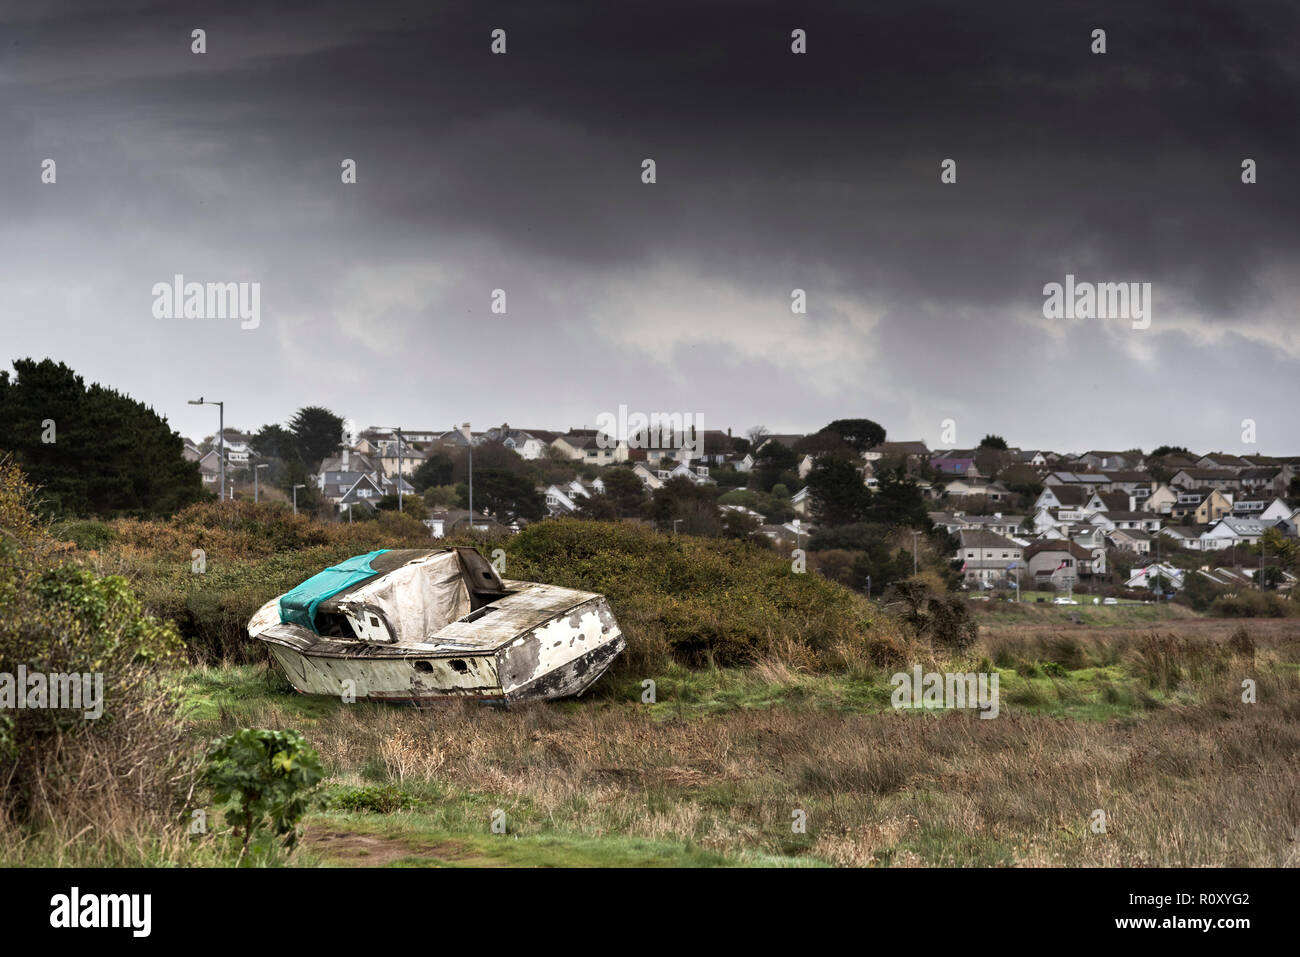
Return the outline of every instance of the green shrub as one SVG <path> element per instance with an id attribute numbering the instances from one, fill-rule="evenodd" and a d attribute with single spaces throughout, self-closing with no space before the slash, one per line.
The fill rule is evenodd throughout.
<path id="1" fill-rule="evenodd" d="M 344 789 L 329 795 L 324 805 L 330 809 L 352 812 L 364 812 L 384 814 L 425 806 L 426 802 L 411 795 L 392 784 L 382 784 Z"/>
<path id="2" fill-rule="evenodd" d="M 249 862 L 251 853 L 266 855 L 278 840 L 291 851 L 298 839 L 298 824 L 310 805 L 312 790 L 325 774 L 319 758 L 300 733 L 290 730 L 242 729 L 213 742 L 207 753 L 204 780 L 213 790 L 216 803 L 227 805 L 226 819 L 234 825 L 241 840 L 240 863 Z"/>
<path id="3" fill-rule="evenodd" d="M 1271 592 L 1262 592 L 1250 590 L 1243 590 L 1233 595 L 1228 595 L 1217 598 L 1210 604 L 1209 612 L 1211 616 L 1244 618 L 1249 617 L 1272 617 L 1276 618 L 1300 616 L 1300 601 Z"/>
<path id="4" fill-rule="evenodd" d="M 61 539 L 74 542 L 78 548 L 84 551 L 102 550 L 116 540 L 117 534 L 112 527 L 102 522 L 91 520 L 72 520 L 59 523 L 53 527 L 53 534 Z"/>
<path id="5" fill-rule="evenodd" d="M 839 643 L 852 643 L 880 664 L 897 663 L 899 645 L 876 627 L 874 607 L 859 595 L 816 574 L 793 573 L 789 559 L 748 542 L 659 533 L 638 524 L 565 520 L 534 523 L 506 542 L 508 578 L 540 581 L 605 594 L 629 641 L 629 653 L 619 665 L 623 671 L 660 667 L 670 658 L 688 665 L 748 663 L 768 655 L 790 655 L 792 647 L 803 649 L 808 658 L 803 663 L 815 666 Z"/>
<path id="6" fill-rule="evenodd" d="M 166 815 L 178 808 L 193 772 L 176 701 L 166 686 L 164 669 L 183 660 L 183 644 L 174 626 L 147 614 L 122 576 L 99 576 L 68 562 L 64 544 L 34 517 L 32 489 L 14 465 L 0 461 L 0 673 L 61 676 L 60 691 L 81 696 L 80 707 L 22 708 L 9 712 L 0 733 L 0 816 L 21 823 L 78 819 L 105 833 L 129 818 L 137 822 L 151 814 Z"/>

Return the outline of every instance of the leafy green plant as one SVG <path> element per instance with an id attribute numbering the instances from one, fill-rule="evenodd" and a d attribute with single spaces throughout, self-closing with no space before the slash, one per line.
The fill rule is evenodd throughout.
<path id="1" fill-rule="evenodd" d="M 330 809 L 353 812 L 366 812 L 384 814 L 420 807 L 428 803 L 391 784 L 383 784 L 349 788 L 332 794 L 326 799 L 326 804 Z"/>
<path id="2" fill-rule="evenodd" d="M 246 861 L 250 852 L 263 854 L 271 850 L 279 839 L 290 852 L 297 842 L 299 822 L 309 807 L 313 796 L 312 790 L 325 774 L 318 756 L 299 732 L 261 729 L 242 729 L 212 742 L 208 751 L 204 779 L 213 789 L 216 803 L 229 805 L 225 818 L 235 826 L 241 837 L 240 863 Z"/>

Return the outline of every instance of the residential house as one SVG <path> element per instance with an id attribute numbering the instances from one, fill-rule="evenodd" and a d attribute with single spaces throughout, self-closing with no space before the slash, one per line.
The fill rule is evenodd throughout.
<path id="1" fill-rule="evenodd" d="M 1140 469 L 1144 467 L 1145 461 L 1140 451 L 1134 450 L 1128 452 L 1091 450 L 1078 457 L 1077 463 L 1085 467 L 1102 471 L 1113 470 Z"/>
<path id="2" fill-rule="evenodd" d="M 558 433 L 546 430 L 525 430 L 512 428 L 506 423 L 499 427 L 486 430 L 484 434 L 486 440 L 499 442 L 504 446 L 514 451 L 526 460 L 537 460 L 545 457 L 550 446 L 558 436 Z"/>
<path id="3" fill-rule="evenodd" d="M 1126 583 L 1127 588 L 1155 588 L 1157 583 L 1175 591 L 1182 591 L 1186 574 L 1183 570 L 1167 564 L 1153 562 L 1140 568 L 1135 568 Z"/>
<path id="4" fill-rule="evenodd" d="M 1267 522 L 1271 522 L 1290 518 L 1293 512 L 1283 499 L 1265 493 L 1264 495 L 1245 495 L 1233 498 L 1231 514 L 1235 517 L 1244 518 L 1254 518 Z"/>
<path id="5" fill-rule="evenodd" d="M 629 460 L 627 442 L 594 430 L 573 430 L 563 435 L 557 436 L 551 444 L 551 448 L 570 460 L 596 465 L 605 465 Z"/>
<path id="6" fill-rule="evenodd" d="M 1166 526 L 1160 530 L 1159 534 L 1168 538 L 1177 546 L 1191 550 L 1203 550 L 1202 536 L 1207 529 L 1203 526 Z"/>
<path id="7" fill-rule="evenodd" d="M 1219 490 L 1208 487 L 1178 490 L 1177 501 L 1172 505 L 1169 513 L 1172 520 L 1179 520 L 1191 516 L 1197 524 L 1207 524 L 1232 512 L 1232 501 Z"/>
<path id="8" fill-rule="evenodd" d="M 662 487 L 664 483 L 664 479 L 660 478 L 657 470 L 649 468 L 644 462 L 637 461 L 632 467 L 632 471 L 642 483 L 644 488 L 650 491 L 653 491 Z"/>
<path id="9" fill-rule="evenodd" d="M 1044 486 L 1061 487 L 1075 487 L 1083 489 L 1089 494 L 1100 487 L 1108 484 L 1105 476 L 1101 473 L 1080 472 L 1064 470 L 1055 470 L 1048 473 L 1043 480 Z"/>
<path id="10" fill-rule="evenodd" d="M 1035 510 L 1047 508 L 1075 508 L 1082 509 L 1086 507 L 1091 497 L 1090 493 L 1086 488 L 1067 485 L 1045 485 L 1043 490 L 1035 501 L 1034 506 Z"/>
<path id="11" fill-rule="evenodd" d="M 912 441 L 885 441 L 863 453 L 863 457 L 866 461 L 874 463 L 883 459 L 889 461 L 901 461 L 908 473 L 915 472 L 931 459 L 931 453 L 924 441 L 916 440 Z"/>
<path id="12" fill-rule="evenodd" d="M 946 497 L 961 500 L 977 497 L 986 499 L 991 502 L 1000 502 L 1005 500 L 1010 494 L 1009 490 L 1000 481 L 988 482 L 981 479 L 954 479 L 946 485 L 944 492 Z"/>
<path id="13" fill-rule="evenodd" d="M 1240 456 L 1219 452 L 1204 455 L 1197 460 L 1196 467 L 1202 469 L 1238 469 L 1249 467 L 1250 463 Z"/>
<path id="14" fill-rule="evenodd" d="M 425 462 L 425 453 L 411 445 L 404 433 L 400 441 L 396 437 L 378 440 L 375 444 L 376 450 L 374 456 L 378 461 L 381 469 L 385 474 L 410 476 Z"/>
<path id="15" fill-rule="evenodd" d="M 1015 539 L 1019 534 L 1025 516 L 1015 515 L 1003 515 L 1000 511 L 990 515 L 966 515 L 960 512 L 963 527 L 983 529 L 1005 537 Z"/>
<path id="16" fill-rule="evenodd" d="M 1153 482 L 1150 487 L 1150 491 L 1141 501 L 1140 506 L 1142 510 L 1159 514 L 1169 515 L 1173 506 L 1178 500 L 1178 492 L 1170 487 L 1166 482 Z"/>
<path id="17" fill-rule="evenodd" d="M 656 473 L 661 482 L 666 482 L 676 478 L 686 478 L 698 485 L 716 484 L 715 480 L 709 477 L 709 466 L 693 466 L 688 462 L 678 462 L 672 469 L 659 469 Z"/>
<path id="18" fill-rule="evenodd" d="M 1216 522 L 1202 536 L 1202 550 L 1216 550 L 1237 545 L 1256 545 L 1269 525 L 1256 519 L 1235 518 L 1230 515 Z"/>
<path id="19" fill-rule="evenodd" d="M 1154 536 L 1147 532 L 1134 529 L 1117 529 L 1109 532 L 1106 537 L 1107 541 L 1118 550 L 1132 552 L 1138 554 L 1145 555 L 1151 552 L 1154 541 Z"/>
<path id="20" fill-rule="evenodd" d="M 945 477 L 949 476 L 971 478 L 979 478 L 981 474 L 975 463 L 975 450 L 948 450 L 930 458 L 930 467 Z"/>
<path id="21" fill-rule="evenodd" d="M 1170 480 L 1169 484 L 1174 487 L 1183 489 L 1212 488 L 1220 490 L 1228 490 L 1238 485 L 1235 471 L 1224 468 L 1184 468 L 1178 470 Z"/>
<path id="22" fill-rule="evenodd" d="M 1152 478 L 1149 473 L 1139 470 L 1102 471 L 1106 483 L 1098 488 L 1110 492 L 1122 492 L 1140 498 L 1144 498 L 1150 494 Z"/>
<path id="23" fill-rule="evenodd" d="M 1194 514 L 1194 521 L 1198 524 L 1208 524 L 1232 513 L 1232 498 L 1216 489 L 1211 491 L 1198 506 Z"/>
<path id="24" fill-rule="evenodd" d="M 964 580 L 969 583 L 980 582 L 985 583 L 1007 579 L 1022 564 L 1024 549 L 1020 544 L 1006 537 L 984 529 L 964 528 L 957 531 L 959 546 L 956 558 L 962 562 L 961 569 Z"/>
<path id="25" fill-rule="evenodd" d="M 1275 466 L 1264 466 L 1244 468 L 1237 473 L 1238 484 L 1243 488 L 1253 492 L 1270 492 L 1276 495 L 1284 494 L 1286 490 L 1282 468 Z"/>
<path id="26" fill-rule="evenodd" d="M 1069 540 L 1042 540 L 1032 544 L 1024 550 L 1024 556 L 1030 576 L 1038 584 L 1050 584 L 1054 587 L 1070 587 L 1082 579 L 1105 573 L 1105 549 L 1090 549 Z"/>
<path id="27" fill-rule="evenodd" d="M 545 502 L 549 515 L 557 517 L 571 515 L 577 512 L 584 496 L 578 494 L 571 488 L 552 484 L 544 489 Z"/>

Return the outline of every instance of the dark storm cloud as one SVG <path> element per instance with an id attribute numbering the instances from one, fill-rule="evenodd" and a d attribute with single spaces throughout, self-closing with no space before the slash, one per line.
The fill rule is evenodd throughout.
<path id="1" fill-rule="evenodd" d="M 566 428 L 616 406 L 701 411 L 713 426 L 811 428 L 845 414 L 872 414 L 894 433 L 936 442 L 940 419 L 957 418 L 963 442 L 993 430 L 1024 446 L 1229 445 L 1214 425 L 1294 405 L 1300 345 L 1297 323 L 1298 13 L 1286 4 L 906 4 L 873 11 L 859 4 L 499 5 L 213 4 L 182 8 L 142 2 L 36 6 L 1 16 L 0 107 L 9 132 L 0 145 L 4 319 L 13 354 L 50 354 L 156 405 L 188 432 L 211 428 L 182 404 L 189 391 L 225 389 L 248 428 L 319 401 L 357 419 L 443 426 L 464 418 Z M 193 278 L 263 282 L 265 324 L 253 332 L 154 321 L 146 291 L 177 271 Z M 1070 272 L 1090 281 L 1151 281 L 1157 304 L 1152 329 L 1139 333 L 1120 320 L 1054 323 L 1042 318 L 1042 287 Z M 1300 424 L 1282 419 L 1259 439 L 1272 452 L 1300 450 Z M 473 408 L 447 407 L 439 385 L 475 387 Z M 59 185 L 42 187 L 35 176 L 41 157 L 59 158 Z M 1230 377 L 1254 368 L 1270 375 L 1237 396 Z M 507 317 L 488 314 L 488 293 L 503 286 L 510 297 Z M 1140 395 L 1158 396 L 1165 417 L 1132 414 Z M 808 289 L 810 316 L 789 314 L 791 288 Z M 508 30 L 509 54 L 487 54 L 491 28 Z M 358 185 L 338 184 L 341 158 L 359 161 Z M 1240 184 L 1240 161 L 1258 160 L 1260 184 Z M 939 185 L 942 158 L 958 160 L 958 184 Z M 192 27 L 208 30 L 208 54 L 188 52 Z M 808 55 L 788 52 L 792 28 L 808 30 Z M 1092 28 L 1108 30 L 1107 55 L 1088 52 Z M 641 158 L 657 160 L 659 183 L 639 182 Z"/>

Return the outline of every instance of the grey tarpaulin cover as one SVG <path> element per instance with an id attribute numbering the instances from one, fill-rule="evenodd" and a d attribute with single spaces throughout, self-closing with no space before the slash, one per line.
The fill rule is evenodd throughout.
<path id="1" fill-rule="evenodd" d="M 339 603 L 341 608 L 358 603 L 379 608 L 393 627 L 396 640 L 418 640 L 432 635 L 448 624 L 466 615 L 470 610 L 470 596 L 463 578 L 460 562 L 455 550 L 436 553 L 410 562 L 348 593 Z"/>

